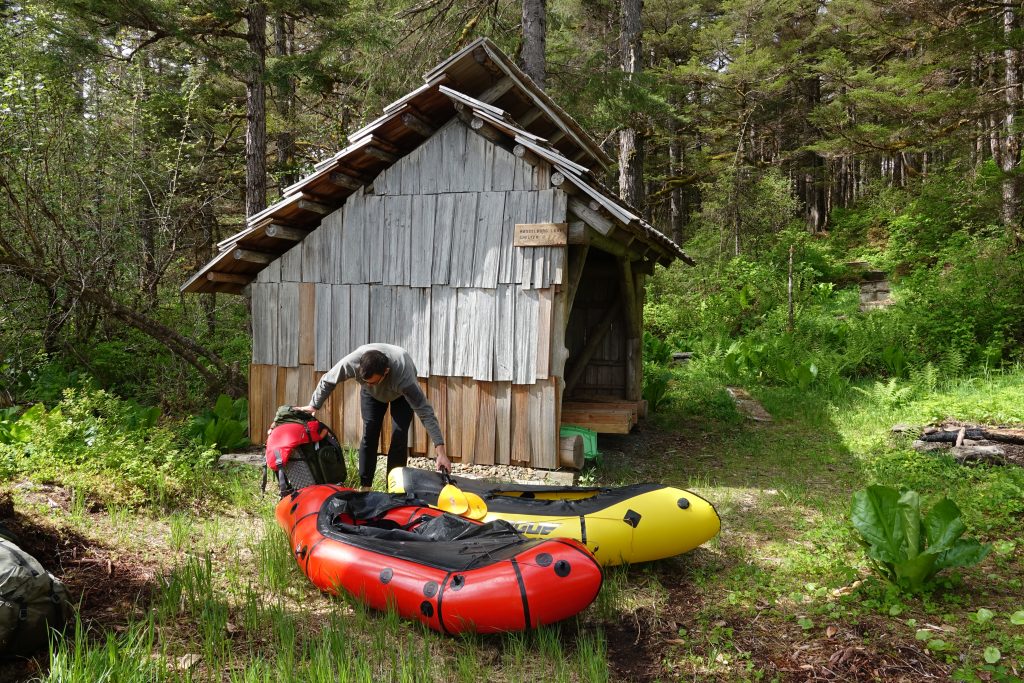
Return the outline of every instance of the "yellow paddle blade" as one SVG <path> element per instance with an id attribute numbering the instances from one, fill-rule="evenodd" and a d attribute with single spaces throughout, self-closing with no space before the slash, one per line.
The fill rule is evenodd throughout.
<path id="1" fill-rule="evenodd" d="M 458 515 L 466 513 L 469 508 L 469 503 L 465 493 L 452 484 L 446 484 L 441 490 L 438 498 L 437 507 L 442 510 Z"/>
<path id="2" fill-rule="evenodd" d="M 470 492 L 463 492 L 468 504 L 468 510 L 465 514 L 466 517 L 476 520 L 482 520 L 487 514 L 487 507 L 485 501 L 477 494 Z"/>

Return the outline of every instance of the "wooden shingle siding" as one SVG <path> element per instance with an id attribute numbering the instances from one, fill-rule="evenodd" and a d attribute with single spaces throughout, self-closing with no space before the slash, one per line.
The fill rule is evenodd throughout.
<path id="1" fill-rule="evenodd" d="M 344 208 L 340 243 L 330 243 L 328 248 L 341 250 L 341 272 L 339 278 L 339 283 L 350 284 L 360 284 L 366 282 L 368 273 L 367 262 L 367 257 L 364 251 L 365 215 L 365 202 L 362 187 L 350 197 Z"/>
<path id="2" fill-rule="evenodd" d="M 463 288 L 457 291 L 455 342 L 455 364 L 451 374 L 480 380 L 491 381 L 494 363 L 495 289 Z"/>
<path id="3" fill-rule="evenodd" d="M 343 207 L 326 216 L 320 227 L 314 234 L 320 233 L 320 239 L 318 245 L 321 268 L 320 279 L 312 281 L 329 284 L 338 284 L 342 283 L 343 261 L 343 248 L 342 250 L 345 207 Z"/>
<path id="4" fill-rule="evenodd" d="M 510 460 L 512 435 L 511 430 L 512 386 L 509 381 L 495 382 L 495 450 L 494 463 L 499 464 L 509 464 Z"/>
<path id="5" fill-rule="evenodd" d="M 394 306 L 394 292 L 392 288 L 380 285 L 370 285 L 369 312 L 369 335 L 372 340 L 378 342 L 390 342 L 393 337 L 396 320 Z"/>
<path id="6" fill-rule="evenodd" d="M 408 196 L 419 195 L 421 191 L 424 146 L 420 146 L 394 165 L 403 169 L 397 193 Z"/>
<path id="7" fill-rule="evenodd" d="M 414 227 L 412 220 L 412 197 L 408 195 L 399 195 L 385 198 L 384 264 L 382 282 L 386 285 L 408 285 L 411 266 L 410 249 L 412 234 Z"/>
<path id="8" fill-rule="evenodd" d="M 493 376 L 495 382 L 510 382 L 513 378 L 513 362 L 515 330 L 515 305 L 517 288 L 513 285 L 497 285 L 495 300 L 495 322 Z"/>
<path id="9" fill-rule="evenodd" d="M 420 193 L 427 196 L 439 193 L 439 180 L 443 168 L 442 149 L 439 143 L 440 134 L 436 134 L 417 149 L 420 153 L 416 161 L 418 165 Z M 453 122 L 447 125 L 454 125 Z"/>
<path id="10" fill-rule="evenodd" d="M 521 385 L 532 384 L 535 378 L 536 361 L 537 319 L 537 296 L 534 290 L 517 290 L 514 315 L 515 321 L 515 328 L 513 348 L 513 383 Z"/>
<path id="11" fill-rule="evenodd" d="M 509 152 L 494 145 L 489 145 L 492 153 L 490 184 L 491 189 L 497 191 L 513 191 L 515 177 L 519 165 L 524 163 Z"/>
<path id="12" fill-rule="evenodd" d="M 466 162 L 466 145 L 468 129 L 460 123 L 454 121 L 445 127 L 435 137 L 442 149 L 441 153 L 443 162 L 438 188 L 438 192 L 462 192 L 466 190 L 466 175 L 464 171 Z"/>
<path id="13" fill-rule="evenodd" d="M 315 361 L 315 348 L 314 344 L 316 319 L 315 314 L 315 284 L 303 282 L 299 286 L 299 320 L 295 333 L 298 338 L 298 364 L 312 366 Z"/>
<path id="14" fill-rule="evenodd" d="M 496 384 L 492 382 L 476 382 L 479 391 L 477 399 L 478 405 L 476 418 L 477 428 L 473 454 L 475 463 L 488 465 L 496 463 Z"/>
<path id="15" fill-rule="evenodd" d="M 328 359 L 324 366 L 318 365 L 318 369 L 328 370 L 352 349 L 350 334 L 351 333 L 350 314 L 352 305 L 351 298 L 353 287 L 346 285 L 332 285 L 330 293 L 329 303 L 330 313 L 330 329 L 324 337 L 320 337 L 318 331 L 318 344 L 326 349 L 323 355 Z"/>
<path id="16" fill-rule="evenodd" d="M 430 288 L 412 288 L 413 296 L 412 338 L 410 346 L 415 350 L 411 354 L 416 365 L 420 377 L 427 377 L 434 373 L 430 365 L 431 333 L 432 328 L 431 309 L 431 296 L 432 292 Z"/>
<path id="17" fill-rule="evenodd" d="M 302 249 L 300 245 L 299 247 L 294 247 L 288 251 L 280 258 L 281 266 L 281 282 L 300 282 L 302 277 Z"/>
<path id="18" fill-rule="evenodd" d="M 299 282 L 283 282 L 278 285 L 278 325 L 277 329 L 278 347 L 276 362 L 279 366 L 292 368 L 298 365 L 299 337 Z"/>
<path id="19" fill-rule="evenodd" d="M 453 372 L 452 360 L 454 351 L 456 315 L 457 291 L 451 288 L 442 286 L 432 287 L 430 300 L 432 319 L 430 334 L 430 366 L 432 375 L 443 376 L 450 376 Z"/>
<path id="20" fill-rule="evenodd" d="M 466 143 L 465 162 L 462 168 L 464 180 L 461 187 L 462 191 L 471 192 L 480 192 L 491 189 L 485 180 L 484 164 L 485 160 L 484 147 L 494 145 L 479 135 L 466 130 Z"/>
<path id="21" fill-rule="evenodd" d="M 252 286 L 253 363 L 259 365 L 277 365 L 278 295 L 279 283 L 253 283 Z"/>
<path id="22" fill-rule="evenodd" d="M 348 352 L 355 348 L 371 341 L 369 325 L 370 317 L 370 285 L 353 285 L 350 289 L 350 304 L 348 346 Z"/>
<path id="23" fill-rule="evenodd" d="M 453 225 L 455 210 L 456 194 L 442 194 L 438 196 L 434 229 L 434 245 L 432 271 L 433 284 L 440 285 L 448 285 L 450 277 Z"/>
<path id="24" fill-rule="evenodd" d="M 475 231 L 475 240 L 473 259 L 474 274 L 473 285 L 477 287 L 494 288 L 498 282 L 498 277 L 506 196 L 506 192 L 484 192 L 479 195 Z"/>
<path id="25" fill-rule="evenodd" d="M 267 267 L 260 271 L 255 282 L 262 283 L 275 283 L 280 282 L 281 264 L 280 259 L 276 259 L 270 263 Z"/>
<path id="26" fill-rule="evenodd" d="M 324 251 L 322 245 L 327 231 L 319 229 L 307 235 L 292 251 L 301 250 L 301 263 L 302 273 L 300 281 L 307 283 L 315 283 L 323 280 L 322 269 L 323 255 Z"/>
<path id="27" fill-rule="evenodd" d="M 363 231 L 363 249 L 360 255 L 366 262 L 366 268 L 363 281 L 368 284 L 376 284 L 382 282 L 384 246 L 384 203 L 383 198 L 368 194 L 364 199 L 362 227 Z"/>
<path id="28" fill-rule="evenodd" d="M 262 442 L 264 435 L 272 422 L 277 406 L 276 400 L 277 394 L 276 382 L 278 371 L 276 366 L 252 363 L 250 367 L 249 382 L 252 389 L 250 393 L 252 400 L 249 409 L 249 428 L 250 440 L 256 443 Z"/>
<path id="29" fill-rule="evenodd" d="M 477 215 L 478 193 L 460 193 L 456 195 L 454 214 L 452 221 L 451 269 L 448 282 L 453 286 L 460 287 L 469 287 L 473 286 L 475 275 L 474 249 L 477 227 Z"/>
<path id="30" fill-rule="evenodd" d="M 434 259 L 434 244 L 435 222 L 437 207 L 437 195 L 417 195 L 412 197 L 411 234 L 409 284 L 414 287 L 429 287 L 433 284 L 432 275 Z"/>

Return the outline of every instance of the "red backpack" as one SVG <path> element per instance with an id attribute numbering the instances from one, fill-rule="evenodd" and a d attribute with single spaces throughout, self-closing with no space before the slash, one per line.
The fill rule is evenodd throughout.
<path id="1" fill-rule="evenodd" d="M 265 453 L 267 469 L 264 473 L 264 490 L 267 470 L 276 472 L 282 496 L 309 485 L 321 483 L 343 483 L 347 477 L 347 470 L 341 445 L 329 427 L 315 418 L 309 413 L 295 409 L 290 406 L 282 406 L 278 410 L 267 440 Z"/>

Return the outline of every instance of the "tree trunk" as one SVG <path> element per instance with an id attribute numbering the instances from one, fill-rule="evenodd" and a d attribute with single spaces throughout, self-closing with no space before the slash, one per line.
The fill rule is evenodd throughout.
<path id="1" fill-rule="evenodd" d="M 682 244 L 683 237 L 682 232 L 684 207 L 682 188 L 675 182 L 670 191 L 669 222 L 671 237 L 677 244 Z M 676 126 L 673 121 L 670 130 L 672 136 L 669 147 L 669 174 L 671 178 L 677 178 L 681 172 L 682 162 L 682 154 L 681 145 L 677 135 Z"/>
<path id="2" fill-rule="evenodd" d="M 277 111 L 282 121 L 282 130 L 276 135 L 277 159 L 277 173 L 282 186 L 289 186 L 298 180 L 296 157 L 295 110 L 296 86 L 295 78 L 289 75 L 281 79 L 275 101 Z M 275 18 L 275 53 L 277 57 L 284 58 L 293 54 L 294 29 L 294 20 L 279 13 Z"/>
<path id="3" fill-rule="evenodd" d="M 546 0 L 523 0 L 522 9 L 522 46 L 520 54 L 520 65 L 524 72 L 542 89 L 546 89 Z"/>
<path id="4" fill-rule="evenodd" d="M 1002 205 L 1001 216 L 1004 227 L 1015 243 L 1019 243 L 1018 223 L 1019 219 L 1019 183 L 1016 173 L 1020 163 L 1020 134 L 1016 127 L 1016 115 L 1021 103 L 1021 88 L 1019 74 L 1019 51 L 1014 45 L 1013 33 L 1017 22 L 1013 3 L 1006 3 L 1002 9 L 1003 35 L 1006 45 L 1003 53 L 1004 61 L 1004 84 L 1005 112 L 1003 122 L 1003 134 L 1001 144 L 1001 168 L 1003 172 L 1002 189 Z"/>
<path id="5" fill-rule="evenodd" d="M 619 194 L 627 203 L 643 211 L 644 197 L 643 175 L 644 161 L 644 142 L 642 133 L 634 127 L 626 127 L 619 133 Z M 622 66 L 627 81 L 632 81 L 634 75 L 642 72 L 642 28 L 641 17 L 643 0 L 622 0 L 620 43 Z"/>
<path id="6" fill-rule="evenodd" d="M 246 216 L 252 216 L 265 208 L 267 199 L 266 164 L 266 122 L 265 99 L 266 23 L 267 17 L 266 4 L 261 0 L 250 0 L 246 13 L 248 27 L 247 40 L 249 51 L 250 66 L 246 77 L 247 119 L 246 138 L 246 185 L 245 200 Z"/>

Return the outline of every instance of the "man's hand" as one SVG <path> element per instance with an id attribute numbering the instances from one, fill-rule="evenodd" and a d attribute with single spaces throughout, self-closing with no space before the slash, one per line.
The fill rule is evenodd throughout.
<path id="1" fill-rule="evenodd" d="M 315 416 L 318 409 L 311 405 L 304 406 L 293 406 L 294 409 L 303 411 L 311 414 Z"/>
<path id="2" fill-rule="evenodd" d="M 451 463 L 446 454 L 445 446 L 443 444 L 435 447 L 436 457 L 436 462 L 438 470 L 451 474 Z"/>

